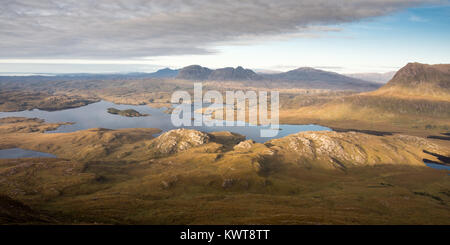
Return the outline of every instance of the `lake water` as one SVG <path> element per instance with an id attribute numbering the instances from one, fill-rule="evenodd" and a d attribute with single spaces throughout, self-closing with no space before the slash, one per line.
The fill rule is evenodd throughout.
<path id="1" fill-rule="evenodd" d="M 70 132 L 93 128 L 106 128 L 110 129 L 131 128 L 160 128 L 163 132 L 177 128 L 171 122 L 171 115 L 164 112 L 167 108 L 153 108 L 146 105 L 121 105 L 110 102 L 101 101 L 82 107 L 50 112 L 36 109 L 28 111 L 14 112 L 0 112 L 0 118 L 9 117 L 20 117 L 39 118 L 43 119 L 47 122 L 73 122 L 73 125 L 64 125 L 54 131 L 48 133 Z M 245 124 L 247 126 L 227 126 L 215 127 L 199 126 L 183 127 L 206 132 L 223 131 L 228 131 L 245 135 L 248 139 L 252 139 L 257 142 L 264 142 L 271 139 L 283 137 L 292 134 L 303 131 L 330 131 L 330 128 L 317 125 L 280 125 L 280 129 L 277 136 L 270 138 L 260 136 L 260 130 L 268 127 Z M 150 116 L 144 117 L 126 117 L 118 115 L 108 114 L 107 109 L 111 107 L 122 110 L 127 109 L 133 109 L 143 114 L 150 114 Z"/>
<path id="2" fill-rule="evenodd" d="M 56 156 L 48 153 L 39 152 L 30 150 L 27 150 L 19 148 L 12 148 L 10 149 L 6 149 L 0 150 L 0 159 L 6 159 L 25 158 L 56 158 Z"/>
<path id="3" fill-rule="evenodd" d="M 107 128 L 111 129 L 130 128 L 160 128 L 163 132 L 177 128 L 171 124 L 171 115 L 164 112 L 167 108 L 153 108 L 146 105 L 121 105 L 110 102 L 102 101 L 78 108 L 49 112 L 36 109 L 28 111 L 14 112 L 0 112 L 0 118 L 9 117 L 19 117 L 40 118 L 46 120 L 46 122 L 72 122 L 75 124 L 69 125 L 64 125 L 53 131 L 47 133 L 73 132 L 79 130 L 94 128 Z M 302 131 L 330 131 L 330 128 L 317 125 L 290 125 L 284 124 L 280 125 L 278 135 L 272 138 L 260 137 L 260 130 L 267 127 L 246 124 L 246 126 L 234 126 L 212 127 L 200 126 L 184 127 L 206 132 L 223 131 L 235 132 L 261 143 L 274 138 L 279 138 Z M 16 148 L 0 150 L 0 158 L 6 158 L 57 157 L 52 154 Z M 150 114 L 150 116 L 144 117 L 125 117 L 108 113 L 107 109 L 113 107 L 121 110 L 128 109 L 133 109 L 143 114 Z M 443 170 L 450 170 L 449 166 L 430 163 L 424 163 L 430 167 Z"/>
<path id="4" fill-rule="evenodd" d="M 450 171 L 450 166 L 442 165 L 441 164 L 429 163 L 425 162 L 425 164 L 429 167 L 441 170 L 446 170 Z"/>

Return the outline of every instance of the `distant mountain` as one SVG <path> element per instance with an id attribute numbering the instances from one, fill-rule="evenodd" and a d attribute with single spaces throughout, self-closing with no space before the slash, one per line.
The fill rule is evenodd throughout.
<path id="1" fill-rule="evenodd" d="M 173 78 L 177 76 L 179 72 L 179 70 L 175 70 L 168 68 L 163 68 L 165 69 L 161 69 L 153 73 L 147 73 L 148 76 L 151 76 L 155 78 Z"/>
<path id="2" fill-rule="evenodd" d="M 389 71 L 391 72 L 381 73 L 361 73 L 345 74 L 345 75 L 350 77 L 359 79 L 372 82 L 378 83 L 385 84 L 390 80 L 392 79 L 396 72 L 397 71 Z"/>
<path id="3" fill-rule="evenodd" d="M 304 67 L 282 73 L 274 74 L 263 74 L 264 79 L 268 80 L 277 81 L 287 81 L 304 87 L 311 88 L 333 89 L 340 90 L 352 90 L 365 91 L 374 90 L 380 87 L 380 85 L 376 83 L 350 77 L 339 74 L 338 73 L 325 71 L 308 67 Z"/>
<path id="4" fill-rule="evenodd" d="M 178 74 L 179 70 L 173 70 L 169 68 L 164 68 L 152 73 L 137 72 L 123 73 L 107 73 L 103 74 L 89 73 L 76 73 L 58 74 L 46 75 L 40 74 L 26 75 L 14 74 L 14 76 L 9 75 L 5 76 L 0 76 L 0 80 L 24 80 L 22 79 L 28 80 L 33 79 L 40 78 L 48 80 L 60 80 L 61 78 L 71 80 L 79 79 L 80 80 L 103 79 L 125 79 L 148 78 L 175 78 Z"/>
<path id="5" fill-rule="evenodd" d="M 236 68 L 228 67 L 215 70 L 210 74 L 209 79 L 212 80 L 228 80 L 237 81 L 256 80 L 260 80 L 262 77 L 257 74 L 253 71 L 249 69 L 245 69 L 240 66 Z"/>
<path id="6" fill-rule="evenodd" d="M 208 80 L 209 76 L 212 72 L 214 70 L 212 70 L 208 68 L 197 65 L 192 65 L 183 68 L 179 70 L 179 72 L 176 78 L 180 79 L 191 80 Z"/>
<path id="7" fill-rule="evenodd" d="M 365 93 L 354 94 L 337 98 L 325 103 L 316 103 L 310 106 L 300 107 L 297 111 L 284 114 L 290 119 L 287 123 L 294 122 L 306 114 L 305 118 L 314 118 L 315 122 L 320 121 L 327 122 L 328 126 L 342 127 L 337 122 L 350 122 L 351 127 L 367 129 L 378 131 L 395 130 L 413 132 L 417 129 L 429 131 L 431 130 L 447 132 L 450 127 L 450 64 L 444 65 L 429 65 L 417 63 L 410 63 L 401 68 L 389 82 L 377 90 Z"/>
<path id="8" fill-rule="evenodd" d="M 204 80 L 219 81 L 252 81 L 256 82 L 260 81 L 269 82 L 279 82 L 291 86 L 306 88 L 328 89 L 339 90 L 346 90 L 367 91 L 374 90 L 380 87 L 382 85 L 376 83 L 349 77 L 336 73 L 306 67 L 282 73 L 273 73 L 267 74 L 261 73 L 257 74 L 252 70 L 239 67 L 235 68 L 229 67 L 214 70 L 197 65 L 192 65 L 181 69 L 176 78 L 180 79 L 204 81 Z"/>
<path id="9" fill-rule="evenodd" d="M 193 80 L 201 80 L 224 81 L 242 81 L 259 80 L 262 78 L 253 71 L 249 69 L 245 69 L 240 66 L 236 68 L 229 67 L 212 70 L 208 68 L 197 65 L 192 65 L 181 69 L 177 77 L 178 79 Z"/>
<path id="10" fill-rule="evenodd" d="M 446 100 L 450 100 L 450 64 L 444 64 L 432 65 L 417 63 L 408 63 L 405 67 L 401 68 L 389 82 L 381 88 L 373 93 L 379 95 L 383 94 L 393 96 L 413 96 L 422 98 L 425 97 L 432 97 Z"/>

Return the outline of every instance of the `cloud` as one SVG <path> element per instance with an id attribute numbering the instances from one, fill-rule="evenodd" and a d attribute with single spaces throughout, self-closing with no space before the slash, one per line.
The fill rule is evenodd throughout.
<path id="1" fill-rule="evenodd" d="M 311 32 L 328 31 L 324 26 L 356 21 L 367 18 L 385 15 L 412 6 L 437 1 L 429 0 L 296 0 L 170 0 L 99 0 L 95 1 L 81 0 L 2 0 L 0 7 L 0 58 L 71 58 L 90 59 L 133 58 L 174 55 L 211 54 L 215 52 L 214 45 L 252 40 L 262 40 L 284 35 L 300 35 L 305 32 L 308 37 Z"/>

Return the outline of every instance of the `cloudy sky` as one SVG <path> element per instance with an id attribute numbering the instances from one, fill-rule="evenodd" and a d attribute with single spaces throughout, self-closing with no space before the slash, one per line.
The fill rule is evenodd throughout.
<path id="1" fill-rule="evenodd" d="M 345 73 L 354 72 L 381 72 L 395 70 L 411 61 L 427 63 L 450 63 L 450 31 L 450 0 L 442 0 L 245 0 L 79 0 L 2 0 L 0 7 L 0 72 L 59 72 L 114 72 L 151 71 L 164 67 L 179 68 L 193 63 L 214 68 L 239 65 L 254 69 L 283 71 L 302 66 L 308 66 Z"/>

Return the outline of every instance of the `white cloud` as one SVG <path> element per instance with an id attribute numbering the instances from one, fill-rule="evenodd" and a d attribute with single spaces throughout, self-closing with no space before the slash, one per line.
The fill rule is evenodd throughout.
<path id="1" fill-rule="evenodd" d="M 247 40 L 262 40 L 282 35 L 303 35 L 314 38 L 313 32 L 327 31 L 326 26 L 355 21 L 367 18 L 384 15 L 407 7 L 429 2 L 437 2 L 432 0 L 305 0 L 301 1 L 297 0 L 183 0 L 103 0 L 92 1 L 84 0 L 2 0 L 0 7 L 0 59 L 21 58 L 41 58 L 114 59 L 121 58 L 125 59 L 166 55 L 189 55 L 215 53 L 215 45 L 227 43 L 243 43 Z"/>

